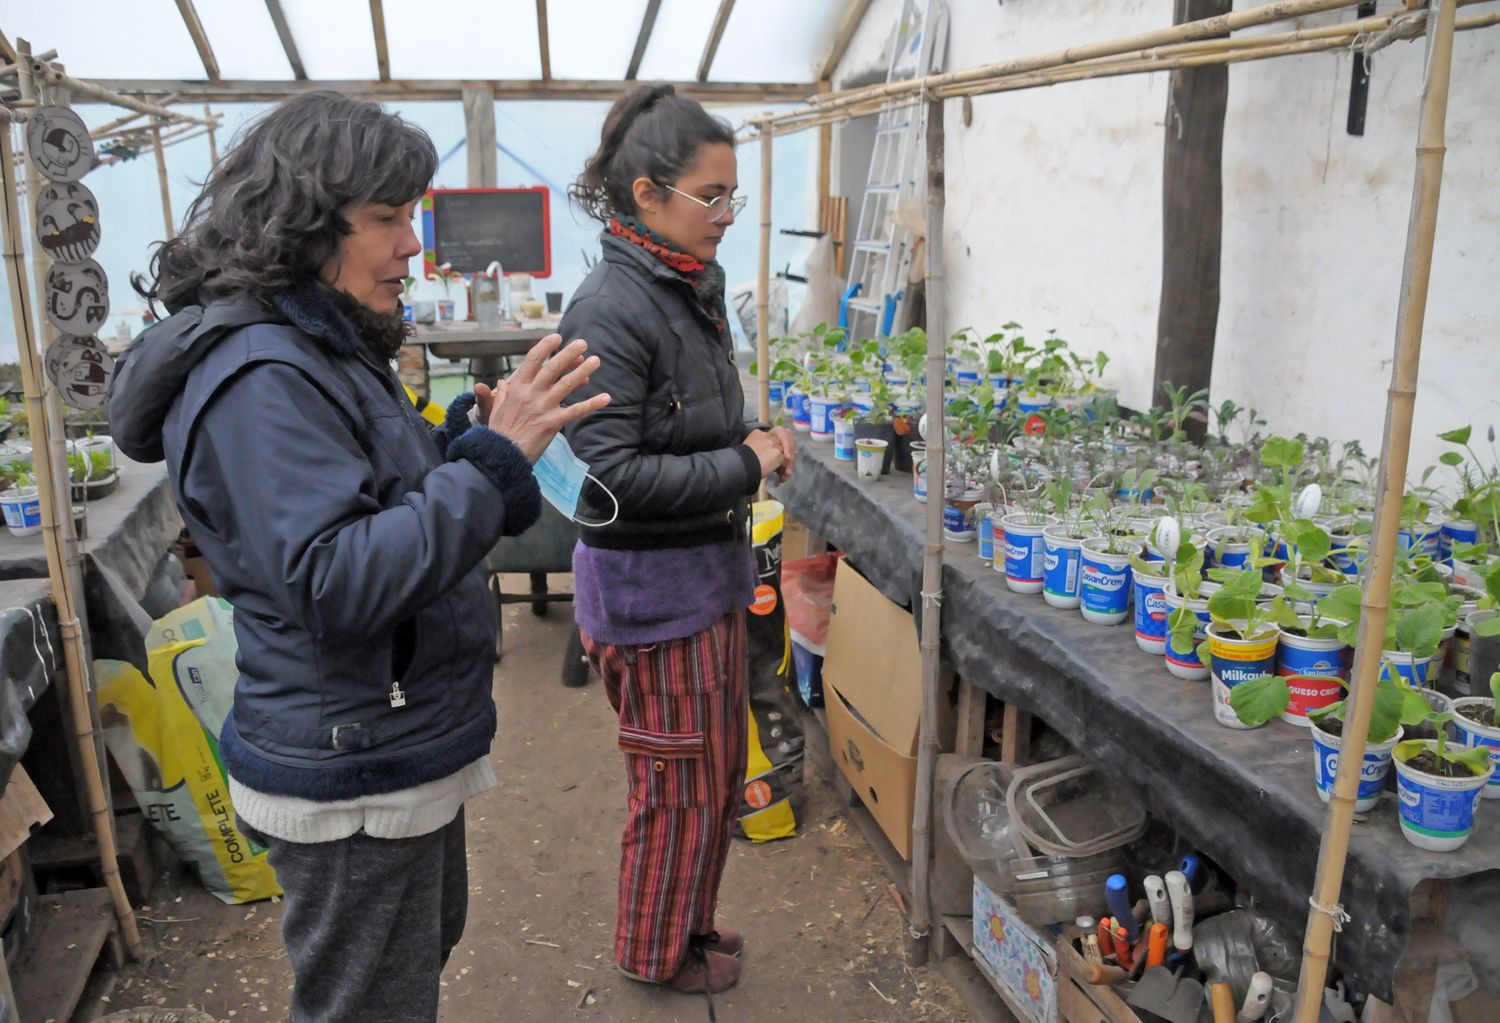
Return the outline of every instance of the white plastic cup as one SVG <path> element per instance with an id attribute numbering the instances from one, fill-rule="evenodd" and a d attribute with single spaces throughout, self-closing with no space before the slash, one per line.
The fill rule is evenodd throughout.
<path id="1" fill-rule="evenodd" d="M 856 468 L 858 477 L 862 480 L 873 481 L 880 477 L 885 454 L 888 444 L 887 440 L 876 438 L 861 438 L 856 441 Z"/>

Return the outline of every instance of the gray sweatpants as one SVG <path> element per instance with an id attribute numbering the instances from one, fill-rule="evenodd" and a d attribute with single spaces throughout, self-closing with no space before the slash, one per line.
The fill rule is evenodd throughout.
<path id="1" fill-rule="evenodd" d="M 440 973 L 464 929 L 468 893 L 463 809 L 452 822 L 435 832 L 413 839 L 376 839 L 361 833 L 329 843 L 291 843 L 241 827 L 251 839 L 269 848 L 269 860 L 285 893 L 282 936 L 294 974 L 290 1023 L 416 1023 L 437 1020 Z"/>

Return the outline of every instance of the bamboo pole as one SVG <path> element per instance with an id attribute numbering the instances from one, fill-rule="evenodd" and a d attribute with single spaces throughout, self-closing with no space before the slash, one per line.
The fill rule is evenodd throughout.
<path id="1" fill-rule="evenodd" d="M 24 238 L 15 185 L 15 163 L 8 137 L 0 148 L 0 185 L 3 194 L 4 220 L 4 253 L 22 379 L 33 442 L 38 455 L 34 460 L 42 515 L 42 532 L 53 598 L 59 617 L 74 735 L 83 764 L 88 804 L 97 839 L 103 879 L 110 894 L 127 949 L 133 958 L 144 959 L 145 951 L 119 872 L 113 830 L 103 784 L 103 766 L 97 754 L 78 601 L 65 567 L 67 540 L 65 523 L 72 523 L 67 502 L 59 508 L 55 463 L 46 456 L 49 426 L 43 399 L 43 373 L 31 325 L 31 305 L 23 267 Z M 11 121 L 8 111 L 0 109 L 0 124 L 8 133 Z"/>
<path id="2" fill-rule="evenodd" d="M 834 94 L 826 100 L 814 97 L 808 102 L 822 109 L 834 109 L 876 99 L 928 94 L 943 86 L 996 76 L 1041 70 L 1153 47 L 1224 35 L 1237 30 L 1327 11 L 1356 6 L 1361 0 L 1279 0 L 1272 3 L 1171 27 L 1029 57 L 1000 62 L 893 83 L 884 83 Z M 771 120 L 783 120 L 792 115 L 783 114 Z"/>
<path id="3" fill-rule="evenodd" d="M 1037 88 L 1069 82 L 1134 74 L 1164 72 L 1182 68 L 1236 63 L 1339 50 L 1349 46 L 1356 34 L 1321 33 L 1293 42 L 1264 46 L 1256 39 L 1227 41 L 1215 39 L 1218 48 L 1189 51 L 1165 58 L 1141 57 L 1092 61 L 1058 69 L 1021 75 L 1006 75 L 936 88 L 930 94 L 943 98 L 983 95 Z M 784 114 L 773 130 L 775 135 L 785 135 L 838 123 L 860 116 L 877 112 L 888 105 L 897 108 L 915 106 L 920 100 L 916 97 L 895 100 L 877 99 L 863 105 L 824 112 L 813 109 L 798 111 L 799 120 L 789 122 Z M 1455 31 L 1467 31 L 1500 25 L 1500 13 L 1489 13 L 1456 20 Z"/>
<path id="4" fill-rule="evenodd" d="M 1298 992 L 1296 1023 L 1315 1023 L 1319 1015 L 1347 854 L 1368 728 L 1374 705 L 1408 461 L 1423 330 L 1433 256 L 1445 147 L 1445 128 L 1457 0 L 1438 0 L 1437 17 L 1428 19 L 1428 55 L 1416 149 L 1416 168 L 1399 304 L 1393 369 L 1388 397 L 1378 481 L 1380 499 L 1374 517 L 1368 581 L 1362 602 L 1351 691 L 1338 770 L 1320 849 L 1314 892 L 1308 917 Z"/>
<path id="5" fill-rule="evenodd" d="M 161 205 L 165 228 L 164 240 L 172 239 L 174 232 L 174 224 L 171 205 L 169 182 L 159 121 L 153 121 L 150 128 L 156 163 Z"/>
<path id="6" fill-rule="evenodd" d="M 762 423 L 771 422 L 769 387 L 770 376 L 769 331 L 770 252 L 772 217 L 772 134 L 763 127 L 761 135 L 761 208 L 757 287 L 756 324 L 757 335 L 756 339 L 759 417 Z"/>
<path id="7" fill-rule="evenodd" d="M 946 437 L 943 394 L 946 375 L 946 297 L 943 284 L 944 147 L 943 102 L 935 99 L 927 107 L 926 144 L 927 167 L 925 244 L 925 291 L 928 351 L 926 363 L 929 497 L 925 507 L 925 541 L 920 605 L 922 686 L 920 709 L 920 729 L 914 803 L 912 855 L 913 933 L 920 935 L 932 930 L 930 875 L 932 853 L 931 826 L 935 762 L 939 749 L 937 719 L 941 672 L 941 611 L 944 544 L 943 521 L 945 489 L 944 454 Z M 925 962 L 928 945 L 919 945 L 918 962 Z"/>
<path id="8" fill-rule="evenodd" d="M 174 112 L 164 106 L 135 98 L 83 80 L 72 78 L 58 67 L 48 67 L 45 71 L 45 83 L 50 86 L 63 86 L 73 93 L 140 113 L 169 120 L 190 120 L 206 125 L 213 122 Z"/>
<path id="9" fill-rule="evenodd" d="M 219 160 L 219 155 L 217 143 L 215 125 L 217 120 L 208 104 L 203 105 L 205 119 L 209 121 L 209 125 L 206 130 L 210 152 L 211 168 L 216 166 Z"/>
<path id="10" fill-rule="evenodd" d="M 71 507 L 71 495 L 68 477 L 65 418 L 60 400 L 54 395 L 44 405 L 44 415 L 50 428 L 42 434 L 46 441 L 40 448 L 33 441 L 34 459 L 39 449 L 42 458 L 51 460 L 55 482 L 55 499 L 61 507 Z M 60 87 L 53 87 L 45 97 L 35 73 L 37 61 L 30 58 L 30 42 L 19 37 L 16 44 L 28 59 L 18 81 L 19 94 L 40 104 L 45 101 L 51 104 L 66 103 L 67 97 Z M 33 245 L 31 256 L 33 292 L 39 302 L 44 301 L 49 260 L 39 245 Z M 81 563 L 77 553 L 76 532 L 71 515 L 64 517 L 61 527 L 69 572 Z M 39 171 L 29 160 L 26 165 L 26 183 L 29 211 L 34 216 L 44 181 Z M 45 353 L 58 334 L 49 318 L 39 312 L 33 327 L 38 341 L 38 351 Z M 77 590 L 81 592 L 81 574 L 70 574 L 69 579 L 77 583 Z M 102 747 L 95 748 L 102 757 Z"/>

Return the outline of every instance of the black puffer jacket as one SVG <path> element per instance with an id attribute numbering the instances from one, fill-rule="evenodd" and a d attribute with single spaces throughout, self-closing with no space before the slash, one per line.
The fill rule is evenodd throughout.
<path id="1" fill-rule="evenodd" d="M 584 338 L 602 363 L 587 386 L 571 396 L 576 402 L 603 391 L 611 394 L 611 405 L 566 429 L 572 450 L 620 501 L 619 518 L 609 527 L 582 530 L 582 541 L 597 547 L 636 549 L 688 546 L 747 536 L 750 497 L 761 485 L 760 461 L 745 443 L 744 399 L 728 331 L 717 327 L 695 296 L 688 280 L 643 250 L 606 232 L 602 237 L 603 256 L 573 298 L 559 328 L 565 340 Z M 580 502 L 580 516 L 591 521 L 607 520 L 614 508 L 597 487 L 585 485 Z"/>

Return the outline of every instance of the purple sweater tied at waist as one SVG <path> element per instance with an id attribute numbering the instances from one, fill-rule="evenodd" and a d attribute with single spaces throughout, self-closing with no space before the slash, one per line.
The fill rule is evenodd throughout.
<path id="1" fill-rule="evenodd" d="M 580 542 L 575 548 L 573 561 L 576 623 L 597 642 L 623 646 L 655 643 L 690 636 L 705 629 L 728 612 L 746 608 L 753 599 L 757 575 L 752 549 L 747 539 L 689 547 L 643 550 L 621 550 L 591 547 Z"/>

